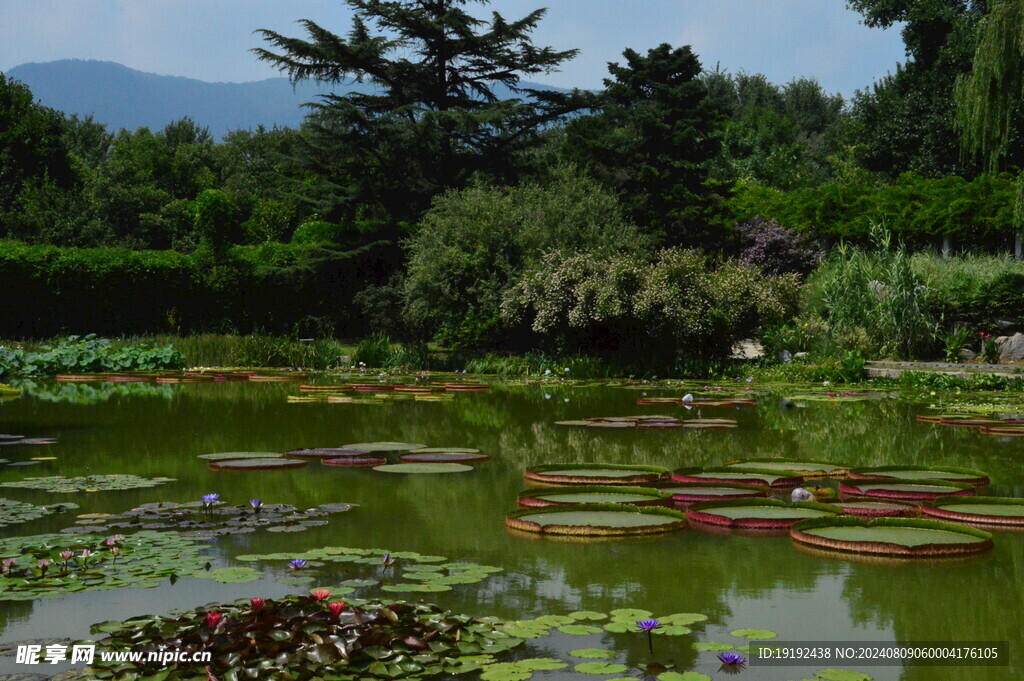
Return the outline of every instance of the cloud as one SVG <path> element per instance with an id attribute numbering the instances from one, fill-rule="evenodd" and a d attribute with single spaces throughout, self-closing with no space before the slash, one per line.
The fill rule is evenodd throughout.
<path id="1" fill-rule="evenodd" d="M 827 89 L 851 94 L 892 69 L 904 57 L 898 29 L 871 30 L 858 23 L 859 15 L 844 8 L 842 3 L 817 0 L 555 0 L 536 3 L 525 0 L 496 0 L 476 12 L 496 11 L 517 18 L 536 6 L 549 5 L 548 14 L 536 32 L 536 41 L 561 49 L 580 48 L 582 54 L 557 73 L 538 79 L 559 86 L 597 87 L 607 73 L 606 62 L 619 60 L 626 46 L 642 52 L 663 42 L 692 45 L 705 66 L 765 73 L 772 81 L 783 82 L 799 76 L 817 77 Z M 266 27 L 289 35 L 300 35 L 295 20 L 308 17 L 340 33 L 348 28 L 350 12 L 340 0 L 5 0 L 0 3 L 0 70 L 30 61 L 81 58 L 115 61 L 145 71 L 217 81 L 244 81 L 274 76 L 273 70 L 255 60 L 248 50 L 261 44 L 253 30 Z"/>

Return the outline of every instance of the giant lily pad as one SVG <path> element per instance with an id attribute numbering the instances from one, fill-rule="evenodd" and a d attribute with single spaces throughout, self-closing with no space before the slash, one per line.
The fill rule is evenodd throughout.
<path id="1" fill-rule="evenodd" d="M 282 458 L 284 454 L 273 452 L 224 452 L 222 453 L 214 453 L 199 455 L 197 458 L 209 461 L 221 461 L 250 459 L 273 459 Z"/>
<path id="2" fill-rule="evenodd" d="M 1024 499 L 997 497 L 973 497 L 968 499 L 954 498 L 937 499 L 923 504 L 921 508 L 925 515 L 946 520 L 971 523 L 1010 526 L 1024 526 Z"/>
<path id="3" fill-rule="evenodd" d="M 663 506 L 669 503 L 668 497 L 660 491 L 652 488 L 608 486 L 582 486 L 574 486 L 522 491 L 519 495 L 518 502 L 521 507 L 539 507 L 588 503 L 618 503 L 639 506 Z"/>
<path id="4" fill-rule="evenodd" d="M 771 489 L 764 485 L 756 485 L 732 483 L 722 483 L 695 482 L 691 483 L 677 483 L 659 488 L 663 493 L 670 494 L 673 502 L 681 504 L 695 503 L 737 498 L 766 498 L 771 496 Z"/>
<path id="5" fill-rule="evenodd" d="M 473 470 L 473 466 L 455 463 L 401 463 L 377 466 L 372 470 L 388 473 L 415 474 L 444 474 L 466 472 Z"/>
<path id="6" fill-rule="evenodd" d="M 825 461 L 802 459 L 768 458 L 754 458 L 728 463 L 724 467 L 739 469 L 754 469 L 762 471 L 776 471 L 781 473 L 798 475 L 805 478 L 840 477 L 845 477 L 849 469 L 849 465 Z"/>
<path id="7" fill-rule="evenodd" d="M 875 500 L 862 498 L 863 499 L 852 499 L 834 502 L 833 504 L 844 510 L 844 514 L 864 518 L 889 517 L 918 517 L 921 513 L 920 507 L 916 504 L 907 502 Z"/>
<path id="8" fill-rule="evenodd" d="M 755 469 L 749 469 L 739 470 L 727 467 L 716 467 L 694 468 L 681 468 L 672 472 L 672 479 L 677 482 L 690 483 L 723 483 L 761 485 L 779 489 L 793 488 L 804 483 L 804 478 L 794 473 L 775 470 Z"/>
<path id="9" fill-rule="evenodd" d="M 480 462 L 490 460 L 492 456 L 476 452 L 446 451 L 433 451 L 420 450 L 399 456 L 400 461 L 410 463 L 465 463 Z"/>
<path id="10" fill-rule="evenodd" d="M 793 540 L 803 544 L 838 551 L 900 557 L 935 557 L 954 556 L 982 552 L 993 548 L 992 535 L 983 531 L 958 525 L 928 520 L 900 518 L 878 518 L 870 521 L 858 518 L 844 517 L 808 520 L 797 524 L 789 531 Z"/>
<path id="11" fill-rule="evenodd" d="M 760 529 L 781 529 L 790 527 L 798 522 L 812 518 L 818 518 L 838 516 L 842 514 L 842 509 L 832 505 L 813 502 L 799 502 L 789 503 L 773 499 L 738 499 L 732 500 L 698 503 L 690 505 L 686 511 L 687 518 L 695 522 L 733 528 Z"/>
<path id="12" fill-rule="evenodd" d="M 77 504 L 71 503 L 65 503 L 46 506 L 39 506 L 24 502 L 0 498 L 0 527 L 21 523 L 43 517 L 52 513 L 59 513 L 79 508 Z"/>
<path id="13" fill-rule="evenodd" d="M 663 533 L 682 529 L 685 525 L 685 515 L 678 511 L 660 507 L 639 508 L 620 504 L 582 504 L 573 506 L 536 509 L 525 509 L 511 513 L 506 517 L 506 525 L 517 530 L 556 535 L 591 536 L 613 536 Z"/>
<path id="14" fill-rule="evenodd" d="M 978 486 L 988 485 L 990 481 L 989 476 L 983 471 L 966 468 L 939 466 L 922 466 L 904 465 L 902 466 L 886 466 L 850 469 L 848 477 L 852 479 L 879 479 L 920 480 L 939 480 L 966 483 Z"/>
<path id="15" fill-rule="evenodd" d="M 292 450 L 285 453 L 289 457 L 304 459 L 354 458 L 357 457 L 365 457 L 370 454 L 370 450 L 342 448 L 311 448 L 307 449 Z"/>
<path id="16" fill-rule="evenodd" d="M 28 478 L 16 481 L 0 483 L 0 487 L 36 489 L 57 493 L 94 492 L 101 491 L 122 490 L 153 487 L 169 482 L 173 482 L 174 478 L 145 478 L 128 474 L 107 474 L 75 477 L 52 476 Z"/>
<path id="17" fill-rule="evenodd" d="M 638 466 L 594 463 L 590 464 L 577 464 L 567 463 L 534 466 L 527 469 L 523 476 L 528 480 L 549 484 L 570 485 L 582 484 L 591 485 L 620 485 L 630 483 L 652 483 L 667 478 L 668 469 L 652 466 Z"/>
<path id="18" fill-rule="evenodd" d="M 337 458 L 321 459 L 321 463 L 326 466 L 337 467 L 376 467 L 387 463 L 387 459 L 383 457 L 361 456 L 346 456 Z"/>
<path id="19" fill-rule="evenodd" d="M 840 495 L 856 497 L 866 497 L 912 501 L 932 500 L 946 496 L 973 496 L 976 490 L 975 486 L 968 484 L 934 480 L 917 482 L 889 479 L 869 479 L 845 480 L 839 484 Z"/>
<path id="20" fill-rule="evenodd" d="M 209 462 L 209 469 L 217 471 L 242 471 L 265 470 L 277 470 L 299 468 L 306 466 L 309 461 L 296 459 L 278 458 L 262 458 L 260 459 L 234 459 L 223 461 L 213 461 Z"/>
<path id="21" fill-rule="evenodd" d="M 405 453 L 414 450 L 422 449 L 428 446 L 424 444 L 417 444 L 398 442 L 369 442 L 365 443 L 357 443 L 342 445 L 347 449 L 355 449 L 378 453 L 387 453 L 391 452 L 398 453 Z"/>

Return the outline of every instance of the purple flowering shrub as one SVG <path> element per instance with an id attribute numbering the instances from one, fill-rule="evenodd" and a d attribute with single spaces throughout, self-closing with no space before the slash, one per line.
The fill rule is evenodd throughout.
<path id="1" fill-rule="evenodd" d="M 811 239 L 802 234 L 781 225 L 775 220 L 765 220 L 759 216 L 751 220 L 737 224 L 735 228 L 742 236 L 745 246 L 740 254 L 740 260 L 747 264 L 756 265 L 766 272 L 774 274 L 796 273 L 807 275 L 821 259 L 821 254 Z"/>

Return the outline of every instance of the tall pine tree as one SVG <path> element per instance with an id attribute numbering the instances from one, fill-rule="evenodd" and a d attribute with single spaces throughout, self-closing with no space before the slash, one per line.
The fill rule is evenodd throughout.
<path id="1" fill-rule="evenodd" d="M 336 196 L 334 217 L 416 218 L 437 192 L 464 184 L 478 170 L 500 177 L 509 174 L 516 153 L 530 143 L 543 125 L 579 105 L 574 100 L 523 87 L 520 78 L 551 72 L 577 52 L 534 46 L 530 36 L 546 12 L 540 8 L 513 22 L 494 12 L 488 21 L 473 16 L 463 8 L 470 3 L 486 4 L 488 0 L 345 0 L 355 15 L 348 35 L 342 38 L 310 20 L 301 20 L 309 39 L 290 38 L 269 30 L 258 31 L 273 49 L 255 49 L 258 58 L 275 65 L 294 82 L 309 80 L 330 84 L 366 83 L 362 92 L 324 95 L 305 123 L 307 164 L 324 180 L 318 191 Z"/>

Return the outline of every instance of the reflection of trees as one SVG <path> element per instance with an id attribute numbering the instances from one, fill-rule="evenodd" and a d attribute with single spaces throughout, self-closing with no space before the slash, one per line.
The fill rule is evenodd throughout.
<path id="1" fill-rule="evenodd" d="M 22 390 L 25 395 L 44 402 L 87 405 L 110 401 L 115 398 L 130 397 L 156 397 L 170 400 L 173 396 L 172 386 L 146 383 L 116 383 L 112 382 L 94 383 L 72 383 L 38 382 L 27 379 L 16 379 L 13 384 Z"/>

